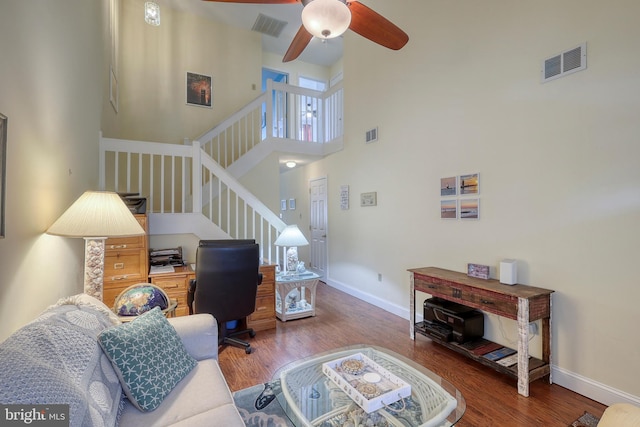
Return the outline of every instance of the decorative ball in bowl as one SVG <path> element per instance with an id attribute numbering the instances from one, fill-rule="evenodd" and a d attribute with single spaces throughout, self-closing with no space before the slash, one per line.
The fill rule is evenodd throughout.
<path id="1" fill-rule="evenodd" d="M 156 307 L 160 307 L 161 310 L 166 310 L 169 305 L 169 299 L 164 290 L 159 287 L 149 283 L 139 283 L 128 287 L 119 294 L 114 303 L 114 312 L 120 316 L 137 316 Z"/>

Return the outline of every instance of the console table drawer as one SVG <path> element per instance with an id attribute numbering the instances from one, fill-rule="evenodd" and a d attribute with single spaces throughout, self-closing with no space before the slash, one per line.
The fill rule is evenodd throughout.
<path id="1" fill-rule="evenodd" d="M 423 276 L 416 274 L 414 280 L 416 289 L 436 296 L 442 297 L 461 304 L 475 308 L 480 309 L 513 319 L 517 318 L 518 298 L 509 295 L 500 294 L 485 290 L 474 288 L 458 283 L 453 283 L 432 277 Z"/>

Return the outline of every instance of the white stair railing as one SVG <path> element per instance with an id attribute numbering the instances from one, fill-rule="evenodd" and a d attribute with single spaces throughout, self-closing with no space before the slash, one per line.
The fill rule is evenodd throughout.
<path id="1" fill-rule="evenodd" d="M 260 245 L 263 259 L 278 260 L 277 251 L 273 243 L 285 224 L 257 198 L 247 190 L 229 173 L 228 168 L 263 142 L 270 142 L 269 150 L 304 152 L 314 155 L 323 156 L 342 149 L 343 123 L 343 88 L 340 82 L 325 93 L 271 81 L 267 82 L 267 91 L 232 116 L 198 138 L 190 145 L 172 144 L 100 138 L 100 188 L 121 193 L 137 193 L 147 198 L 147 212 L 153 215 L 172 216 L 163 223 L 171 223 L 173 232 L 179 232 L 177 214 L 190 214 L 188 221 L 205 218 L 210 227 L 215 226 L 226 238 L 254 238 Z M 257 150 L 263 154 L 269 151 Z"/>
<path id="2" fill-rule="evenodd" d="M 314 145 L 341 142 L 343 134 L 343 88 L 341 82 L 324 92 L 299 87 L 267 80 L 267 90 L 239 111 L 197 138 L 206 153 L 226 169 L 260 143 L 264 141 L 283 141 L 303 143 Z"/>
<path id="3" fill-rule="evenodd" d="M 278 259 L 274 241 L 286 225 L 281 219 L 203 151 L 197 141 L 191 146 L 105 138 L 100 139 L 100 189 L 123 193 L 137 193 L 147 198 L 147 212 L 151 214 L 196 214 L 204 217 L 229 238 L 253 238 L 260 244 L 262 259 L 274 260 Z"/>

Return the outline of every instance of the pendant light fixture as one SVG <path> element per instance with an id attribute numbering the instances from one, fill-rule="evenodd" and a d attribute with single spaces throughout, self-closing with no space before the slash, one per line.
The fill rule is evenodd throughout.
<path id="1" fill-rule="evenodd" d="M 305 28 L 309 33 L 318 38 L 323 39 L 335 38 L 341 35 L 348 29 L 351 22 L 351 12 L 346 4 L 343 0 L 314 0 L 304 6 L 301 18 Z"/>

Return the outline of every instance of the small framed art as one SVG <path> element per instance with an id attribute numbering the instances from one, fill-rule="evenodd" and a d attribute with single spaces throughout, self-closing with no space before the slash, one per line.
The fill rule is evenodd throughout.
<path id="1" fill-rule="evenodd" d="M 296 199 L 292 198 L 288 200 L 290 201 L 289 202 L 288 206 L 289 210 L 295 210 L 296 208 Z"/>
<path id="2" fill-rule="evenodd" d="M 370 192 L 366 193 L 361 193 L 361 207 L 372 206 L 377 206 L 377 192 Z"/>
<path id="3" fill-rule="evenodd" d="M 457 179 L 454 175 L 453 177 L 441 178 L 440 191 L 441 196 L 457 196 Z"/>
<path id="4" fill-rule="evenodd" d="M 485 265 L 473 264 L 469 263 L 467 266 L 468 272 L 468 276 L 483 279 L 489 279 L 490 271 L 490 267 Z"/>
<path id="5" fill-rule="evenodd" d="M 186 74 L 186 101 L 187 105 L 197 106 L 211 108 L 212 106 L 212 77 L 205 75 L 188 72 Z"/>
<path id="6" fill-rule="evenodd" d="M 458 213 L 458 207 L 457 200 L 453 199 L 448 200 L 441 200 L 441 219 L 457 219 Z"/>
<path id="7" fill-rule="evenodd" d="M 460 218 L 464 220 L 465 219 L 475 219 L 475 220 L 479 219 L 480 210 L 479 205 L 479 198 L 474 198 L 472 199 L 460 199 Z"/>
<path id="8" fill-rule="evenodd" d="M 287 209 L 287 200 L 283 199 L 282 201 L 281 199 L 281 211 L 286 211 Z"/>
<path id="9" fill-rule="evenodd" d="M 479 176 L 478 172 L 473 174 L 461 175 L 459 178 L 460 196 L 469 195 L 479 194 Z"/>

